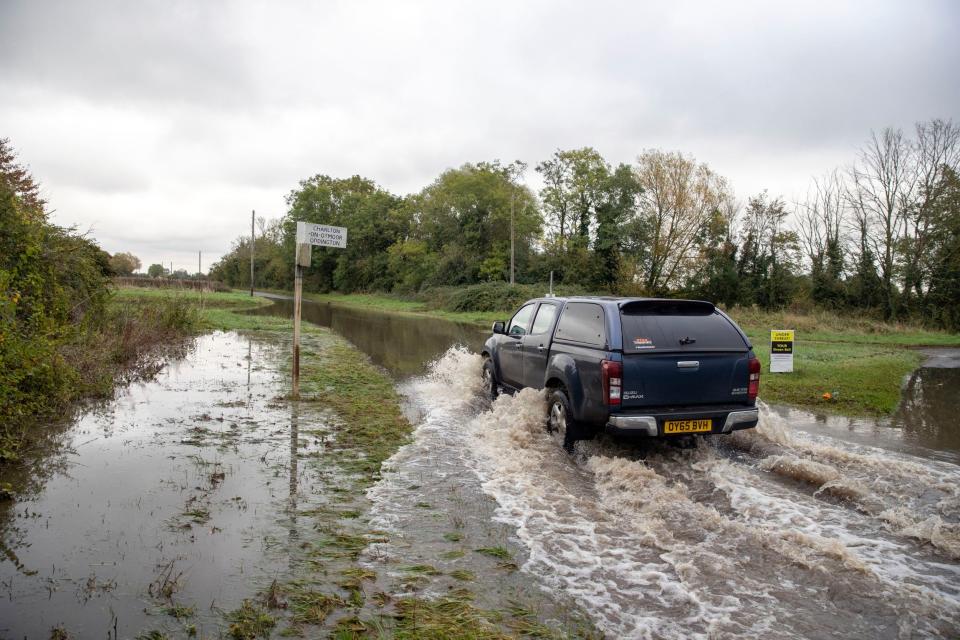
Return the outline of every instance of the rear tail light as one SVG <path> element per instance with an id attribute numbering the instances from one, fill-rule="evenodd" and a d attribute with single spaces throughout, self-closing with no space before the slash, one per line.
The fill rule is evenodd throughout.
<path id="1" fill-rule="evenodd" d="M 750 359 L 749 364 L 749 373 L 748 394 L 749 400 L 755 400 L 758 395 L 760 382 L 761 364 L 758 358 L 755 357 Z"/>
<path id="2" fill-rule="evenodd" d="M 608 405 L 620 405 L 622 393 L 622 362 L 605 360 L 602 363 L 602 378 L 604 395 L 607 399 Z"/>

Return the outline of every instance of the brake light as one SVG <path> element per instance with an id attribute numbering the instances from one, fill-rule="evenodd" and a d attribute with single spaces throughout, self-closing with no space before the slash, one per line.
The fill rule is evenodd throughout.
<path id="1" fill-rule="evenodd" d="M 748 394 L 749 400 L 755 400 L 758 395 L 760 382 L 761 364 L 758 358 L 755 357 L 750 359 L 749 364 L 749 373 Z"/>
<path id="2" fill-rule="evenodd" d="M 622 362 L 605 360 L 602 363 L 602 378 L 604 395 L 607 399 L 609 405 L 620 405 L 622 393 Z"/>

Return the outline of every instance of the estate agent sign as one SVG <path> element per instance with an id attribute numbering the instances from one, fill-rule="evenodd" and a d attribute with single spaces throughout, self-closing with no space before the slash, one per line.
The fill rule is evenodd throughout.
<path id="1" fill-rule="evenodd" d="M 793 372 L 794 339 L 794 330 L 771 330 L 771 337 L 770 360 L 770 372 Z"/>

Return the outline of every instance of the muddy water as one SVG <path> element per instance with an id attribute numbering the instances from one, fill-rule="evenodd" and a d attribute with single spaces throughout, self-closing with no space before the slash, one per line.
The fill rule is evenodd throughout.
<path id="1" fill-rule="evenodd" d="M 693 637 L 858 638 L 957 637 L 960 628 L 960 469 L 952 464 L 794 429 L 782 416 L 765 408 L 760 429 L 706 442 L 691 452 L 662 447 L 642 452 L 635 446 L 603 439 L 581 444 L 571 459 L 543 432 L 543 398 L 532 391 L 498 399 L 492 406 L 477 405 L 479 357 L 464 350 L 452 350 L 425 376 L 402 386 L 420 417 L 415 439 L 389 462 L 383 482 L 369 492 L 381 525 L 405 541 L 391 553 L 429 559 L 432 546 L 422 539 L 415 511 L 404 496 L 415 473 L 418 482 L 429 486 L 461 477 L 465 486 L 478 480 L 482 491 L 496 500 L 492 519 L 509 527 L 522 572 L 534 577 L 544 591 L 577 604 L 601 630 L 613 637 L 689 638 Z"/>
<path id="2" fill-rule="evenodd" d="M 153 381 L 132 386 L 100 410 L 89 412 L 63 434 L 57 450 L 45 452 L 41 465 L 55 470 L 45 479 L 3 477 L 15 487 L 17 502 L 0 503 L 0 534 L 5 558 L 0 564 L 0 638 L 49 638 L 53 627 L 61 624 L 74 638 L 126 638 L 148 629 L 161 629 L 185 638 L 186 624 L 194 624 L 201 637 L 219 634 L 223 623 L 221 612 L 232 610 L 275 577 L 283 579 L 296 559 L 297 546 L 288 543 L 313 534 L 295 515 L 322 499 L 309 489 L 317 485 L 310 469 L 295 463 L 319 448 L 328 417 L 303 408 L 304 415 L 292 414 L 288 404 L 277 399 L 287 384 L 278 367 L 288 350 L 229 332 L 200 337 L 187 357 L 171 364 Z M 163 611 L 173 603 L 194 609 L 193 617 L 180 622 Z"/>
<path id="3" fill-rule="evenodd" d="M 304 300 L 302 304 L 302 317 L 304 321 L 332 329 L 345 338 L 398 379 L 424 372 L 429 364 L 454 345 L 460 344 L 478 352 L 489 333 L 473 324 L 440 320 L 401 314 L 393 314 Z M 287 297 L 269 295 L 275 303 L 251 311 L 255 315 L 271 315 L 292 318 L 293 302 Z"/>

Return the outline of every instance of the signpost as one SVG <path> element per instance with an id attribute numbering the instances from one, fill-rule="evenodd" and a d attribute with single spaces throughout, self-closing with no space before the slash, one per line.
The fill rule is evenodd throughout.
<path id="1" fill-rule="evenodd" d="M 296 236 L 294 306 L 294 334 L 292 380 L 292 398 L 299 399 L 300 339 L 302 297 L 302 288 L 303 268 L 311 266 L 312 250 L 312 245 L 340 248 L 346 248 L 347 236 L 347 229 L 343 227 L 337 227 L 297 221 Z"/>
<path id="2" fill-rule="evenodd" d="M 770 360 L 770 372 L 793 372 L 794 334 L 794 330 L 771 330 L 771 337 Z"/>

